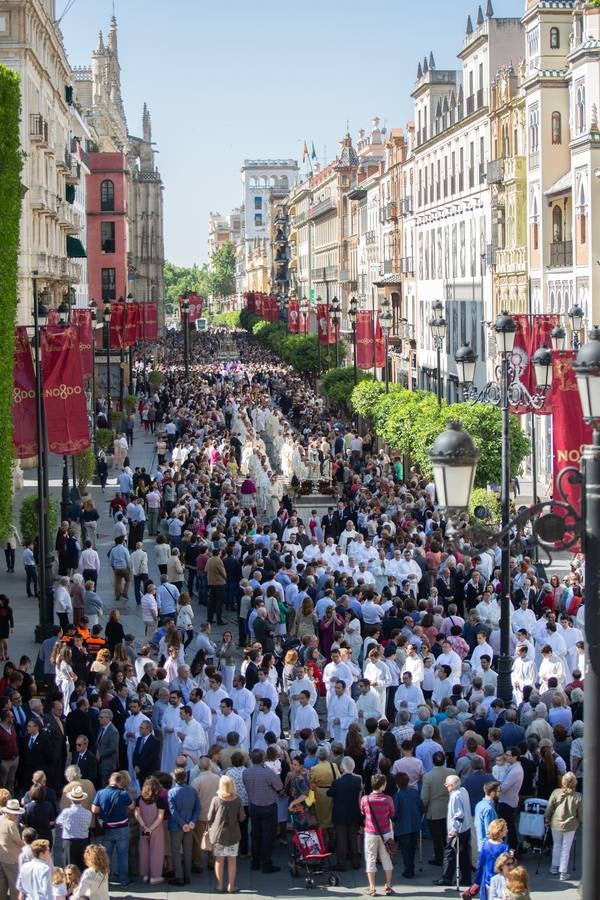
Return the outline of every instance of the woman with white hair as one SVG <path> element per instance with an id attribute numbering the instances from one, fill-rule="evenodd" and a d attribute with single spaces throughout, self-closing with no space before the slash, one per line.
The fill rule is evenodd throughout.
<path id="1" fill-rule="evenodd" d="M 583 821 L 583 799 L 581 793 L 576 791 L 577 783 L 577 777 L 571 772 L 563 774 L 561 787 L 553 791 L 549 799 L 544 816 L 546 825 L 551 827 L 553 841 L 551 874 L 560 873 L 560 881 L 567 880 L 568 874 L 570 853 L 577 829 Z"/>

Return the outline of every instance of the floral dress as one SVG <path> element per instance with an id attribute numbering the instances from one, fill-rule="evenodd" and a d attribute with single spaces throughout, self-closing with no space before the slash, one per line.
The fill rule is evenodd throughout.
<path id="1" fill-rule="evenodd" d="M 304 801 L 289 811 L 289 822 L 294 830 L 301 830 L 314 827 L 315 823 L 315 819 L 313 811 L 313 807 L 307 807 Z M 308 795 L 310 788 L 310 781 L 307 774 L 304 770 L 298 774 L 289 773 L 286 788 L 291 803 L 299 797 Z"/>

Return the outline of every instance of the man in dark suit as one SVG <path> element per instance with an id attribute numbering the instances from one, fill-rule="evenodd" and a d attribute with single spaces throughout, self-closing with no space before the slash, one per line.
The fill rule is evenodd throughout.
<path id="1" fill-rule="evenodd" d="M 27 733 L 21 763 L 20 781 L 23 788 L 31 785 L 34 772 L 38 770 L 48 771 L 51 763 L 51 753 L 49 740 L 46 734 L 41 731 L 40 723 L 37 718 L 27 721 Z"/>
<path id="2" fill-rule="evenodd" d="M 64 782 L 64 773 L 67 756 L 67 745 L 63 720 L 63 705 L 61 700 L 52 701 L 50 712 L 44 717 L 45 729 L 50 745 L 51 762 L 47 771 L 48 784 L 58 792 Z"/>
<path id="3" fill-rule="evenodd" d="M 72 756 L 72 763 L 78 766 L 80 770 L 82 778 L 89 780 L 96 784 L 98 777 L 98 763 L 96 758 L 89 748 L 89 741 L 86 735 L 82 734 L 77 736 L 75 743 L 75 750 Z"/>
<path id="4" fill-rule="evenodd" d="M 119 769 L 119 732 L 112 722 L 113 715 L 111 709 L 102 709 L 99 716 L 100 728 L 96 743 L 96 756 L 98 763 L 98 780 L 101 788 L 107 784 L 111 773 Z"/>
<path id="5" fill-rule="evenodd" d="M 133 764 L 141 788 L 146 779 L 160 769 L 161 746 L 159 740 L 154 736 L 151 722 L 147 721 L 141 721 L 139 728 L 140 737 L 137 738 L 132 759 Z"/>
<path id="6" fill-rule="evenodd" d="M 119 756 L 121 764 L 121 768 L 127 768 L 127 763 L 126 750 L 124 738 L 125 722 L 129 716 L 128 689 L 126 685 L 121 685 L 117 690 L 116 695 L 108 705 L 113 714 L 113 724 L 116 728 L 119 734 L 120 739 L 119 746 Z"/>
<path id="7" fill-rule="evenodd" d="M 326 514 L 321 518 L 321 526 L 323 530 L 323 539 L 325 540 L 329 537 L 335 538 L 337 535 L 333 523 L 333 519 L 334 507 L 330 506 Z"/>
<path id="8" fill-rule="evenodd" d="M 345 756 L 341 762 L 342 776 L 334 780 L 327 790 L 327 795 L 333 798 L 332 817 L 332 823 L 336 831 L 337 851 L 337 864 L 334 868 L 339 871 L 346 870 L 349 859 L 353 869 L 359 869 L 360 863 L 358 852 L 358 832 L 361 824 L 360 799 L 362 788 L 362 779 L 354 773 L 355 764 L 353 758 Z"/>
<path id="9" fill-rule="evenodd" d="M 71 711 L 66 717 L 65 726 L 65 731 L 68 739 L 70 751 L 74 753 L 76 749 L 76 744 L 77 738 L 81 735 L 85 735 L 93 749 L 94 742 L 93 737 L 93 722 L 89 714 L 90 706 L 87 697 L 82 697 L 77 702 L 76 709 Z"/>

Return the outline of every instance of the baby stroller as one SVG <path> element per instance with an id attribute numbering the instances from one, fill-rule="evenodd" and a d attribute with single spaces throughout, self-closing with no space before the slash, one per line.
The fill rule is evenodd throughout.
<path id="1" fill-rule="evenodd" d="M 524 845 L 531 849 L 532 853 L 538 855 L 536 874 L 538 874 L 541 863 L 542 856 L 546 848 L 549 829 L 546 827 L 544 816 L 548 802 L 541 798 L 530 798 L 525 801 L 519 819 L 519 834 Z"/>
<path id="2" fill-rule="evenodd" d="M 292 837 L 292 856 L 290 864 L 291 874 L 295 877 L 305 874 L 305 884 L 308 889 L 315 887 L 320 883 L 335 886 L 339 885 L 340 880 L 330 869 L 330 861 L 332 854 L 326 850 L 321 829 L 317 828 L 298 831 L 294 831 Z"/>

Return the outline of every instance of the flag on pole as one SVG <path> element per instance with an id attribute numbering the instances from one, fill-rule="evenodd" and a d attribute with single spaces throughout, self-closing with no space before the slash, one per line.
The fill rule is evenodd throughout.
<path id="1" fill-rule="evenodd" d="M 317 161 L 317 156 L 314 144 L 314 142 L 312 142 L 311 147 L 311 160 L 313 161 Z"/>
<path id="2" fill-rule="evenodd" d="M 303 149 L 302 162 L 304 163 L 309 156 L 309 152 L 306 140 L 305 139 Z"/>

